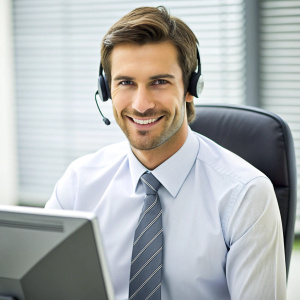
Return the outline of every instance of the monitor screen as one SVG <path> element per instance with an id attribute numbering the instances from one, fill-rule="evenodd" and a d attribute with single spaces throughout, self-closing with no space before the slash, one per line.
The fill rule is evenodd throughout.
<path id="1" fill-rule="evenodd" d="M 52 300 L 69 299 L 76 300 L 99 299 L 113 299 L 113 291 L 106 265 L 97 219 L 93 214 L 82 212 L 46 210 L 39 208 L 34 208 L 10 206 L 0 206 L 0 299 L 33 300 Z"/>

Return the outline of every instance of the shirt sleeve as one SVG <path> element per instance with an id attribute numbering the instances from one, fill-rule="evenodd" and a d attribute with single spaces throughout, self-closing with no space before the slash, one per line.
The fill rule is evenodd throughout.
<path id="1" fill-rule="evenodd" d="M 278 204 L 272 184 L 266 177 L 258 177 L 253 180 L 244 186 L 239 195 L 233 207 L 225 232 L 225 236 L 226 242 L 229 247 L 226 266 L 226 274 L 228 286 L 232 300 L 255 299 L 275 299 L 282 300 L 286 299 L 286 275 L 283 236 L 281 220 Z"/>

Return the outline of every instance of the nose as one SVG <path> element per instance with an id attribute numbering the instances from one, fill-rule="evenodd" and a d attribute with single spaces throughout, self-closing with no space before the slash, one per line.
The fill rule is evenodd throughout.
<path id="1" fill-rule="evenodd" d="M 141 113 L 143 113 L 149 109 L 154 108 L 155 106 L 155 104 L 151 96 L 151 94 L 147 87 L 141 86 L 140 85 L 137 89 L 135 94 L 133 98 L 132 104 L 132 108 L 136 110 Z"/>

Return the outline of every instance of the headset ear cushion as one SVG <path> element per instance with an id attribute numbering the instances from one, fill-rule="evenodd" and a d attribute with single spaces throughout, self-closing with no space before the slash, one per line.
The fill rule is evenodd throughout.
<path id="1" fill-rule="evenodd" d="M 189 85 L 188 90 L 190 93 L 192 95 L 197 98 L 199 97 L 203 89 L 204 85 L 204 83 L 202 75 L 199 73 L 193 72 L 191 76 L 191 77 Z"/>
<path id="2" fill-rule="evenodd" d="M 105 75 L 100 75 L 98 79 L 98 92 L 100 99 L 104 102 L 111 98 L 110 93 L 110 92 L 107 80 Z"/>
<path id="3" fill-rule="evenodd" d="M 108 81 L 105 74 L 104 76 L 103 74 L 104 81 L 106 88 L 107 95 L 107 99 L 111 99 L 110 89 L 109 86 Z"/>

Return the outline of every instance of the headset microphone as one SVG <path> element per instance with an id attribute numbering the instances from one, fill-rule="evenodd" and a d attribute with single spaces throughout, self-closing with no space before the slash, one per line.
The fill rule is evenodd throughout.
<path id="1" fill-rule="evenodd" d="M 111 121 L 110 123 L 109 119 L 104 116 L 101 111 L 97 101 L 97 93 L 99 96 L 98 89 L 95 94 L 95 101 L 98 109 L 102 117 L 103 117 L 103 121 L 106 125 L 110 125 Z"/>

